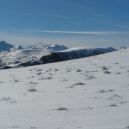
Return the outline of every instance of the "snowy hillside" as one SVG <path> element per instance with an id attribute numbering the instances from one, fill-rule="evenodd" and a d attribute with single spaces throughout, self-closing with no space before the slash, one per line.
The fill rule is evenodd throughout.
<path id="1" fill-rule="evenodd" d="M 63 62 L 29 67 L 5 70 L 0 70 L 0 129 L 129 129 L 129 63 L 128 59 L 129 55 L 129 49 L 125 49 L 127 50 L 123 50 L 102 55 L 86 58 Z"/>

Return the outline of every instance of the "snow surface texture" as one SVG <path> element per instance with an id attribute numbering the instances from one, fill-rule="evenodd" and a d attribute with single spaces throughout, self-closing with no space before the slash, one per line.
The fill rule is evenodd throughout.
<path id="1" fill-rule="evenodd" d="M 119 51 L 106 54 L 93 57 L 80 59 L 69 61 L 29 67 L 5 70 L 0 70 L 0 129 L 129 129 L 129 60 L 128 62 L 129 54 L 129 49 Z"/>

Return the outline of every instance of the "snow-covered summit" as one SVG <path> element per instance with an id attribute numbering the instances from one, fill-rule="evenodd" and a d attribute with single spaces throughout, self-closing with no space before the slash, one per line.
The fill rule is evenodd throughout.
<path id="1" fill-rule="evenodd" d="M 10 51 L 14 51 L 24 49 L 21 45 L 18 45 L 14 46 L 14 47 L 10 49 Z"/>
<path id="2" fill-rule="evenodd" d="M 56 44 L 52 44 L 48 46 L 47 49 L 51 51 L 58 51 L 67 50 L 69 48 L 63 45 Z"/>
<path id="3" fill-rule="evenodd" d="M 27 48 L 38 49 L 45 49 L 49 51 L 59 51 L 68 49 L 66 46 L 58 44 L 45 44 L 41 42 L 40 42 L 36 44 L 34 44 L 32 45 Z"/>
<path id="4" fill-rule="evenodd" d="M 41 42 L 38 43 L 34 44 L 33 44 L 27 47 L 27 48 L 36 49 L 41 49 L 49 47 L 48 46 L 48 44 L 45 44 Z"/>

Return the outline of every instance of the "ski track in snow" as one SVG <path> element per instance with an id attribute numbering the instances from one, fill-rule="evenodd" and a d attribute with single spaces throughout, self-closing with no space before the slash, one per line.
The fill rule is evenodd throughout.
<path id="1" fill-rule="evenodd" d="M 13 69 L 5 70 L 0 70 L 0 129 L 129 129 L 129 64 L 128 59 L 129 53 L 129 49 L 102 55 L 86 58 L 63 62 L 30 67 Z"/>

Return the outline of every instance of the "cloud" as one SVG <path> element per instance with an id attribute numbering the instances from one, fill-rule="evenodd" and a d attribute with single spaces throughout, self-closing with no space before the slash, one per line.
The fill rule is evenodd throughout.
<path id="1" fill-rule="evenodd" d="M 31 29 L 27 29 L 23 31 L 29 32 L 42 33 L 60 34 L 66 34 L 81 35 L 89 35 L 93 36 L 91 35 L 95 36 L 99 36 L 103 35 L 101 36 L 106 35 L 116 35 L 129 34 L 129 31 L 71 31 L 57 30 L 41 30 Z"/>
<path id="2" fill-rule="evenodd" d="M 85 31 L 57 31 L 59 30 L 55 31 L 51 31 L 47 30 L 46 31 L 42 31 L 40 32 L 47 33 L 51 33 L 64 34 L 73 34 L 86 35 L 100 35 L 111 34 L 108 32 L 99 32 L 93 31 L 95 32 Z"/>

